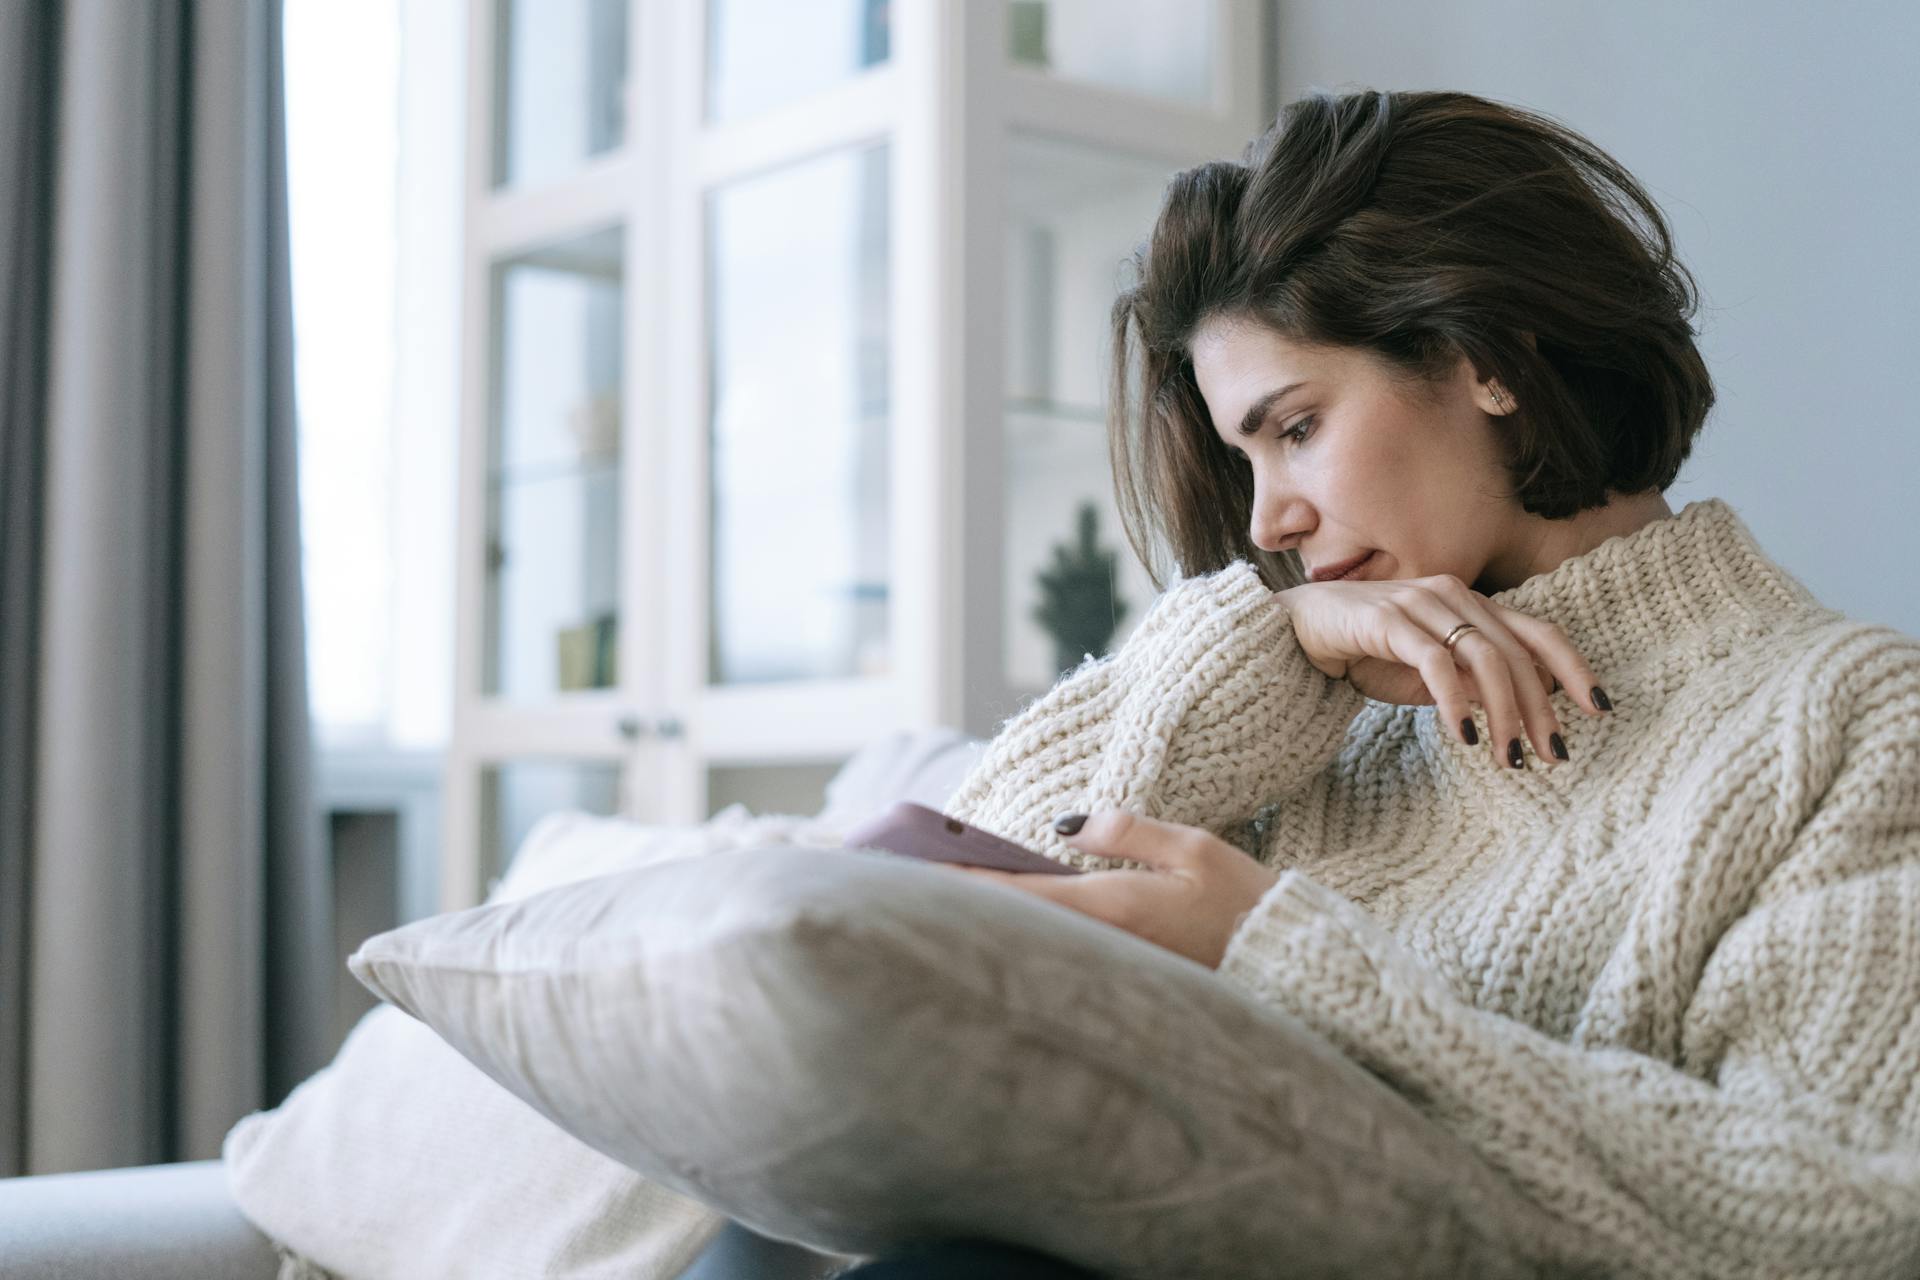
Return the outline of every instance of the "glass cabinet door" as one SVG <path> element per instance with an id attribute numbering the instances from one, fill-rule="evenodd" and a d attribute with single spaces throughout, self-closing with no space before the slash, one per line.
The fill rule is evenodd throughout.
<path id="1" fill-rule="evenodd" d="M 811 94 L 888 60 L 891 49 L 891 0 L 705 0 L 708 22 L 706 95 L 708 120 L 719 123 L 755 114 Z"/>
<path id="2" fill-rule="evenodd" d="M 620 765 L 612 762 L 553 759 L 525 759 L 485 766 L 480 773 L 481 892 L 490 892 L 535 823 L 546 814 L 560 810 L 575 809 L 609 817 L 624 812 L 620 792 Z"/>
<path id="3" fill-rule="evenodd" d="M 1003 578 L 1006 601 L 1003 652 L 1008 684 L 1028 694 L 1045 689 L 1088 654 L 1102 655 L 1125 641 L 1153 598 L 1152 582 L 1126 542 L 1114 500 L 1106 430 L 1109 312 L 1135 244 L 1147 238 L 1173 167 L 1167 163 L 1028 133 L 1009 138 L 1006 292 L 1007 299 Z"/>
<path id="4" fill-rule="evenodd" d="M 496 0 L 492 185 L 501 187 L 544 182 L 577 170 L 588 159 L 621 146 L 625 136 L 628 0 Z"/>
<path id="5" fill-rule="evenodd" d="M 1215 105 L 1218 9 L 1211 0 L 1006 0 L 1010 61 L 1068 79 L 1205 108 Z"/>
<path id="6" fill-rule="evenodd" d="M 708 201 L 710 540 L 708 681 L 715 685 L 885 675 L 889 669 L 889 382 L 888 153 L 883 145 L 838 152 L 716 188 Z"/>
<path id="7" fill-rule="evenodd" d="M 485 634 L 482 693 L 522 702 L 537 702 L 566 691 L 605 688 L 615 685 L 621 545 L 622 241 L 617 227 L 508 258 L 493 268 L 494 335 L 486 503 Z"/>

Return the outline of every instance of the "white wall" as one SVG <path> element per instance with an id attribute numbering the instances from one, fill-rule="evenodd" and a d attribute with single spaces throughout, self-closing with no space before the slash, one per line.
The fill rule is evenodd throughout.
<path id="1" fill-rule="evenodd" d="M 1277 0 L 1275 83 L 1282 103 L 1310 89 L 1459 89 L 1545 111 L 1592 139 L 1635 174 L 1670 217 L 1680 257 L 1702 286 L 1701 343 L 1720 398 L 1668 503 L 1723 496 L 1745 519 L 1763 545 L 1832 607 L 1920 636 L 1920 525 L 1913 512 L 1920 471 L 1920 412 L 1913 397 L 1920 315 L 1920 5 L 1893 0 L 1816 4 L 1783 0 L 1624 0 L 1578 5 L 1527 0 Z"/>

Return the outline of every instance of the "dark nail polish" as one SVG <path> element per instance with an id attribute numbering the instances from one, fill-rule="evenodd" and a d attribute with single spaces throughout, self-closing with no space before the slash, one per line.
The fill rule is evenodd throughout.
<path id="1" fill-rule="evenodd" d="M 1062 835 L 1069 836 L 1077 833 L 1083 826 L 1087 818 L 1086 814 L 1071 813 L 1058 816 L 1054 823 L 1054 830 Z"/>
<path id="2" fill-rule="evenodd" d="M 1591 689 L 1591 697 L 1594 705 L 1603 711 L 1612 711 L 1612 705 L 1604 690 L 1596 686 Z"/>
<path id="3" fill-rule="evenodd" d="M 1477 730 L 1471 717 L 1461 720 L 1461 730 L 1465 743 L 1470 746 L 1477 745 L 1478 739 Z"/>
<path id="4" fill-rule="evenodd" d="M 1553 755 L 1558 759 L 1564 761 L 1569 759 L 1568 750 L 1560 734 L 1558 732 L 1550 734 L 1550 745 Z"/>
<path id="5" fill-rule="evenodd" d="M 1508 761 L 1514 769 L 1524 768 L 1524 759 L 1521 742 L 1518 738 L 1510 740 L 1508 751 Z"/>

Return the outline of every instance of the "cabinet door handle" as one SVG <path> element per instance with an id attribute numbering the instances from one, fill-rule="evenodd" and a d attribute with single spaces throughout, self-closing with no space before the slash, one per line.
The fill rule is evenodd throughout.
<path id="1" fill-rule="evenodd" d="M 669 716 L 659 719 L 654 726 L 654 732 L 661 738 L 670 740 L 682 738 L 684 732 L 684 725 L 676 718 Z"/>
<path id="2" fill-rule="evenodd" d="M 617 723 L 616 728 L 621 737 L 630 741 L 635 740 L 642 736 L 646 729 L 645 723 L 636 715 L 628 714 L 621 717 Z"/>

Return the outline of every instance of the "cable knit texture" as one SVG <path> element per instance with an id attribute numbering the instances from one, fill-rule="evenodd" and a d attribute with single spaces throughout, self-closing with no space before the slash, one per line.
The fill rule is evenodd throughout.
<path id="1" fill-rule="evenodd" d="M 1003 726 L 948 807 L 953 814 L 1078 866 L 1127 866 L 1074 852 L 1049 826 L 1056 812 L 1119 808 L 1209 829 L 1282 872 L 1276 885 L 1239 924 L 1218 970 L 1224 980 L 1304 1021 L 1466 1141 L 1565 1228 L 1542 1264 L 1622 1275 L 1920 1277 L 1920 640 L 1833 613 L 1765 553 L 1728 504 L 1714 498 L 1596 547 L 1491 598 L 1561 625 L 1594 669 L 1616 710 L 1591 719 L 1562 691 L 1551 696 L 1572 760 L 1511 769 L 1494 757 L 1483 712 L 1472 749 L 1438 723 L 1434 709 L 1373 703 L 1307 663 L 1282 603 L 1245 562 L 1172 584 L 1119 653 L 1085 663 Z"/>

